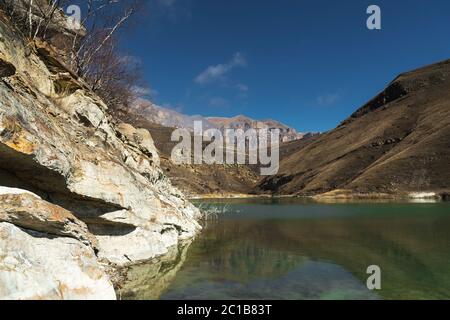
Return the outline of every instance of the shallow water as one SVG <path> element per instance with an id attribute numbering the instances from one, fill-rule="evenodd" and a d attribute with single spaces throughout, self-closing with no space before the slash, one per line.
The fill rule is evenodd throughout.
<path id="1" fill-rule="evenodd" d="M 208 204 L 224 211 L 217 219 L 209 222 L 204 231 L 193 243 L 186 245 L 162 260 L 141 266 L 130 272 L 130 281 L 121 292 L 123 298 L 138 299 L 450 299 L 450 203 L 413 204 L 409 203 L 366 203 L 320 204 L 302 200 L 246 200 L 213 201 Z M 381 269 L 381 290 L 370 291 L 365 284 L 369 276 L 366 272 L 368 265 L 378 265 Z"/>

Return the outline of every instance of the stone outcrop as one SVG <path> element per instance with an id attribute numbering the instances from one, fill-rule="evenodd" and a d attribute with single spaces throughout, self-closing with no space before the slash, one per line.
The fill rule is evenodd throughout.
<path id="1" fill-rule="evenodd" d="M 121 139 L 132 147 L 136 148 L 149 157 L 155 165 L 160 166 L 160 161 L 159 156 L 157 151 L 152 137 L 148 130 L 141 128 L 136 130 L 131 124 L 122 123 L 117 126 L 117 130 Z"/>
<path id="2" fill-rule="evenodd" d="M 94 296 L 90 290 L 80 289 L 79 294 L 54 289 L 52 279 L 58 279 L 57 271 L 72 270 L 72 278 L 92 280 L 91 286 L 101 285 L 99 275 L 87 274 L 86 270 L 99 261 L 115 265 L 129 265 L 167 253 L 169 248 L 178 244 L 180 240 L 193 237 L 201 228 L 197 221 L 200 216 L 198 209 L 185 199 L 183 194 L 172 186 L 159 167 L 159 159 L 150 134 L 146 131 L 122 124 L 118 127 L 108 114 L 108 107 L 63 65 L 57 63 L 58 57 L 49 58 L 49 51 L 43 51 L 21 39 L 6 19 L 0 15 L 0 60 L 14 67 L 15 73 L 0 80 L 0 187 L 16 188 L 1 192 L 0 218 L 2 231 L 0 261 L 0 270 L 4 270 L 8 257 L 21 250 L 29 255 L 27 271 L 19 269 L 0 278 L 0 288 L 7 284 L 9 289 L 0 292 L 0 298 L 89 298 Z M 64 278 L 61 283 L 70 287 L 71 278 Z M 34 194 L 21 192 L 17 195 L 16 189 L 25 190 Z M 41 281 L 46 289 L 37 290 Z M 27 281 L 32 281 L 34 286 L 26 285 Z M 54 263 L 59 263 L 58 268 L 53 269 Z M 39 250 L 47 245 L 49 250 Z M 49 277 L 40 276 L 41 271 Z"/>
<path id="3" fill-rule="evenodd" d="M 59 51 L 58 58 L 66 64 L 70 65 L 71 61 L 71 52 L 74 40 L 78 39 L 86 35 L 86 29 L 74 19 L 67 16 L 62 8 L 55 8 L 54 4 L 59 2 L 60 6 L 63 2 L 59 1 L 39 0 L 2 0 L 0 3 L 0 10 L 3 10 L 11 19 L 11 23 L 24 34 L 28 34 L 30 23 L 33 27 L 32 33 L 36 39 L 42 37 L 46 39 L 46 42 Z M 70 3 L 65 3 L 66 9 L 68 13 L 73 13 L 73 7 L 70 6 Z"/>
<path id="4" fill-rule="evenodd" d="M 46 234 L 19 228 L 11 223 L 0 223 L 0 299 L 115 299 L 116 297 L 113 287 L 108 278 L 99 265 L 93 250 L 75 239 L 62 237 L 52 237 Z"/>
<path id="5" fill-rule="evenodd" d="M 0 187 L 0 298 L 5 299 L 115 299 L 114 289 L 102 266 L 98 262 L 95 254 L 97 242 L 94 236 L 90 234 L 86 225 L 65 209 L 42 200 L 39 196 L 24 190 Z"/>
<path id="6" fill-rule="evenodd" d="M 0 222 L 5 222 L 13 224 L 19 227 L 49 234 L 54 236 L 69 237 L 73 238 L 95 248 L 97 245 L 97 240 L 88 230 L 86 224 L 79 220 L 68 211 L 58 206 L 56 206 L 42 200 L 38 197 L 31 194 L 23 193 L 21 194 L 8 194 L 0 195 Z"/>

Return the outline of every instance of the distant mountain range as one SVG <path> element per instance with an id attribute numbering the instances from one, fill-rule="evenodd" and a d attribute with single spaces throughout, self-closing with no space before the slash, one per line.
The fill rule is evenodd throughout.
<path id="1" fill-rule="evenodd" d="M 130 112 L 120 118 L 137 126 L 146 128 L 151 132 L 162 158 L 162 166 L 175 185 L 190 195 L 209 194 L 251 194 L 306 195 L 329 194 L 342 197 L 353 194 L 364 195 L 431 193 L 446 195 L 450 192 L 450 59 L 400 75 L 375 97 L 356 111 L 336 128 L 322 134 L 303 134 L 275 120 L 257 121 L 242 115 L 231 118 L 221 118 L 184 115 L 175 111 L 157 106 L 147 101 L 141 101 L 135 107 L 136 113 Z M 281 129 L 283 142 L 280 147 L 280 170 L 276 176 L 260 177 L 253 166 L 206 166 L 174 166 L 170 160 L 170 153 L 174 145 L 170 140 L 172 127 L 193 128 L 194 120 L 203 120 L 203 128 L 217 128 L 222 130 L 226 128 L 243 129 L 267 127 Z"/>
<path id="2" fill-rule="evenodd" d="M 268 120 L 255 120 L 250 118 L 243 115 L 240 115 L 235 117 L 230 118 L 216 117 L 208 117 L 207 120 L 214 125 L 219 129 L 223 131 L 226 129 L 240 129 L 244 130 L 253 129 L 261 129 L 265 128 L 270 129 L 280 129 L 280 138 L 282 142 L 288 142 L 302 139 L 306 136 L 310 136 L 315 133 L 300 133 L 295 129 L 288 126 L 278 121 L 270 119 Z"/>
<path id="3" fill-rule="evenodd" d="M 198 115 L 191 116 L 183 114 L 174 110 L 156 105 L 150 101 L 145 99 L 138 99 L 133 107 L 135 113 L 143 117 L 150 122 L 167 127 L 182 128 L 194 131 L 194 121 L 202 121 L 203 126 L 203 130 L 214 128 L 221 130 L 223 133 L 225 129 L 241 129 L 245 130 L 252 129 L 260 129 L 264 128 L 271 129 L 280 129 L 280 139 L 283 143 L 302 139 L 317 134 L 315 133 L 302 133 L 280 122 L 271 119 L 267 120 L 255 120 L 243 115 L 239 115 L 231 118 L 221 117 L 205 117 Z"/>

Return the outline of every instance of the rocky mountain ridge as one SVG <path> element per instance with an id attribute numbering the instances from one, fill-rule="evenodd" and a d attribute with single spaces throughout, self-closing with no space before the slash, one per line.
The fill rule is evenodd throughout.
<path id="1" fill-rule="evenodd" d="M 313 134 L 311 133 L 300 133 L 295 129 L 288 126 L 278 121 L 270 119 L 266 120 L 255 120 L 250 118 L 243 115 L 238 115 L 238 116 L 230 118 L 212 117 L 208 117 L 207 120 L 212 123 L 218 128 L 222 131 L 224 131 L 227 129 L 240 129 L 244 130 L 253 129 L 276 129 L 280 130 L 280 138 L 281 142 L 288 142 L 302 139 L 306 136 Z"/>
<path id="2" fill-rule="evenodd" d="M 280 129 L 280 141 L 287 142 L 297 140 L 317 134 L 315 133 L 300 133 L 295 129 L 278 121 L 270 119 L 264 120 L 256 120 L 243 115 L 239 115 L 231 118 L 223 117 L 206 117 L 198 115 L 191 116 L 185 115 L 172 109 L 159 106 L 145 99 L 138 99 L 131 109 L 122 112 L 123 117 L 127 112 L 143 118 L 147 121 L 156 124 L 166 127 L 177 128 L 182 128 L 194 131 L 194 121 L 202 121 L 203 130 L 214 128 L 225 132 L 225 129 L 240 129 L 244 130 L 253 129 Z"/>

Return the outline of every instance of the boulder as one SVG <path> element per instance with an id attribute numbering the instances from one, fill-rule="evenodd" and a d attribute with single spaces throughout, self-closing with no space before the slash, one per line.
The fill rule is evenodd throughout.
<path id="1" fill-rule="evenodd" d="M 159 156 L 152 137 L 148 130 L 143 128 L 135 129 L 132 125 L 124 123 L 120 123 L 116 128 L 118 132 L 120 137 L 127 143 L 133 146 L 138 148 L 141 152 L 151 158 L 154 163 L 158 166 L 160 165 L 160 161 Z"/>
<path id="2" fill-rule="evenodd" d="M 54 205 L 42 200 L 37 196 L 28 192 L 19 193 L 18 189 L 12 189 L 11 192 L 16 192 L 16 194 L 0 194 L 0 222 L 7 222 L 15 225 L 19 227 L 44 233 L 53 236 L 58 236 L 74 238 L 89 246 L 96 248 L 97 244 L 97 240 L 93 235 L 89 233 L 88 229 L 85 223 L 76 218 L 72 213 L 58 206 Z M 2 192 L 7 192 L 4 187 Z"/>
<path id="3" fill-rule="evenodd" d="M 70 300 L 82 300 L 86 299 L 111 300 L 116 299 L 115 291 L 108 277 L 99 264 L 93 250 L 76 239 L 64 237 L 56 237 L 43 233 L 22 229 L 9 223 L 1 222 L 0 227 L 0 299 L 15 300 L 57 300 L 61 299 Z"/>

